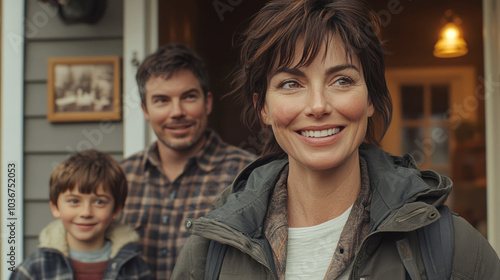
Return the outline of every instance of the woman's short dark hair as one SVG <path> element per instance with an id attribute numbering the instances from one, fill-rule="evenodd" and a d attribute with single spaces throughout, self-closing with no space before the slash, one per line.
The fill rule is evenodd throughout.
<path id="1" fill-rule="evenodd" d="M 209 83 L 208 72 L 202 59 L 191 49 L 185 45 L 174 43 L 160 47 L 155 53 L 154 53 L 145 58 L 138 70 L 136 75 L 136 79 L 139 89 L 142 104 L 146 106 L 146 83 L 150 77 L 161 77 L 165 79 L 169 79 L 174 74 L 182 70 L 190 70 L 198 80 L 205 98 L 209 90 Z"/>
<path id="2" fill-rule="evenodd" d="M 330 38 L 337 35 L 342 42 L 346 52 L 346 59 L 351 60 L 355 55 L 361 63 L 370 99 L 375 109 L 375 114 L 368 122 L 368 127 L 365 141 L 378 145 L 390 124 L 392 116 L 392 101 L 386 85 L 385 74 L 385 64 L 382 44 L 379 39 L 380 23 L 375 13 L 371 12 L 363 2 L 358 0 L 272 0 L 267 4 L 255 15 L 248 28 L 242 35 L 240 64 L 233 82 L 234 89 L 230 94 L 234 95 L 243 105 L 242 119 L 245 124 L 251 128 L 258 124 L 264 127 L 260 114 L 264 104 L 269 76 L 273 69 L 292 66 L 299 38 L 303 39 L 303 55 L 297 66 L 306 66 L 313 62 L 324 44 L 328 51 Z M 284 154 L 271 132 L 261 154 L 275 153 Z M 253 100 L 253 93 L 258 94 L 258 99 L 254 107 Z M 382 125 L 375 125 L 374 118 L 381 121 Z"/>

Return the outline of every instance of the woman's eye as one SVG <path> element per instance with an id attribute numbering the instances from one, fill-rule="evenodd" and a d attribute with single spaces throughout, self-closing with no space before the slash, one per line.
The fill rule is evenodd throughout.
<path id="1" fill-rule="evenodd" d="M 347 77 L 342 77 L 338 79 L 334 82 L 334 85 L 342 87 L 348 87 L 354 83 L 352 79 Z"/>
<path id="2" fill-rule="evenodd" d="M 78 202 L 78 200 L 76 199 L 72 199 L 68 200 L 68 203 L 71 204 L 77 204 Z"/>
<path id="3" fill-rule="evenodd" d="M 279 87 L 285 89 L 295 89 L 300 87 L 300 84 L 298 82 L 294 81 L 283 81 L 285 82 L 281 83 Z"/>

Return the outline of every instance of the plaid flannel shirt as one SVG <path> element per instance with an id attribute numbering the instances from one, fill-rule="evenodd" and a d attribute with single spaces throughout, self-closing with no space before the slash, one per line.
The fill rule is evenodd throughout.
<path id="1" fill-rule="evenodd" d="M 159 156 L 157 142 L 145 151 L 135 154 L 122 162 L 122 166 L 126 174 L 129 185 L 129 190 L 127 200 L 121 216 L 121 221 L 135 228 L 140 236 L 139 246 L 142 250 L 143 256 L 156 279 L 169 279 L 174 267 L 177 256 L 188 236 L 184 224 L 186 220 L 203 216 L 211 209 L 212 203 L 218 193 L 231 184 L 233 180 L 242 168 L 254 160 L 255 156 L 241 149 L 227 144 L 212 130 L 207 130 L 206 134 L 207 138 L 205 145 L 197 154 L 188 161 L 182 174 L 172 182 L 163 173 Z"/>

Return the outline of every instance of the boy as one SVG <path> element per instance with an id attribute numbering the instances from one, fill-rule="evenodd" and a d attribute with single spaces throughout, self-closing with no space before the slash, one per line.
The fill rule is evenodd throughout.
<path id="1" fill-rule="evenodd" d="M 72 156 L 59 165 L 52 173 L 50 179 L 50 206 L 52 213 L 57 220 L 50 223 L 39 235 L 40 244 L 38 250 L 29 256 L 13 273 L 9 279 L 151 279 L 149 269 L 132 243 L 138 241 L 138 236 L 131 228 L 113 220 L 118 216 L 124 204 L 127 194 L 127 184 L 125 175 L 117 162 L 110 155 L 94 150 L 88 150 Z"/>

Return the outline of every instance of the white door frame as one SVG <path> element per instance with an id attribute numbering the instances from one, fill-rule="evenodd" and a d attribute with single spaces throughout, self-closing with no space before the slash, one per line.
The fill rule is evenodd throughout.
<path id="1" fill-rule="evenodd" d="M 158 46 L 158 0 L 124 0 L 124 41 L 123 68 L 123 85 L 124 83 L 123 102 L 124 106 L 123 115 L 124 138 L 123 156 L 127 157 L 146 148 L 154 139 L 151 138 L 153 134 L 150 129 L 144 118 L 141 107 L 141 102 L 138 89 L 135 78 L 138 66 L 147 55 L 155 51 Z"/>
<path id="2" fill-rule="evenodd" d="M 23 195 L 23 131 L 24 111 L 23 107 L 24 91 L 24 35 L 25 1 L 11 0 L 3 0 L 1 9 L 2 13 L 1 18 L 2 37 L 1 56 L 1 107 L 1 133 L 2 137 L 1 142 L 1 186 L 2 190 L 0 203 L 2 216 L 1 228 L 2 236 L 2 256 L 0 257 L 2 266 L 1 279 L 8 279 L 12 269 L 20 264 L 23 260 Z"/>
<path id="3" fill-rule="evenodd" d="M 485 78 L 484 80 L 485 102 L 486 141 L 487 195 L 487 212 L 488 240 L 499 255 L 500 253 L 500 172 L 497 171 L 500 166 L 500 131 L 499 127 L 500 121 L 500 84 L 500 43 L 499 39 L 500 21 L 500 0 L 483 0 L 483 12 L 484 50 Z"/>

